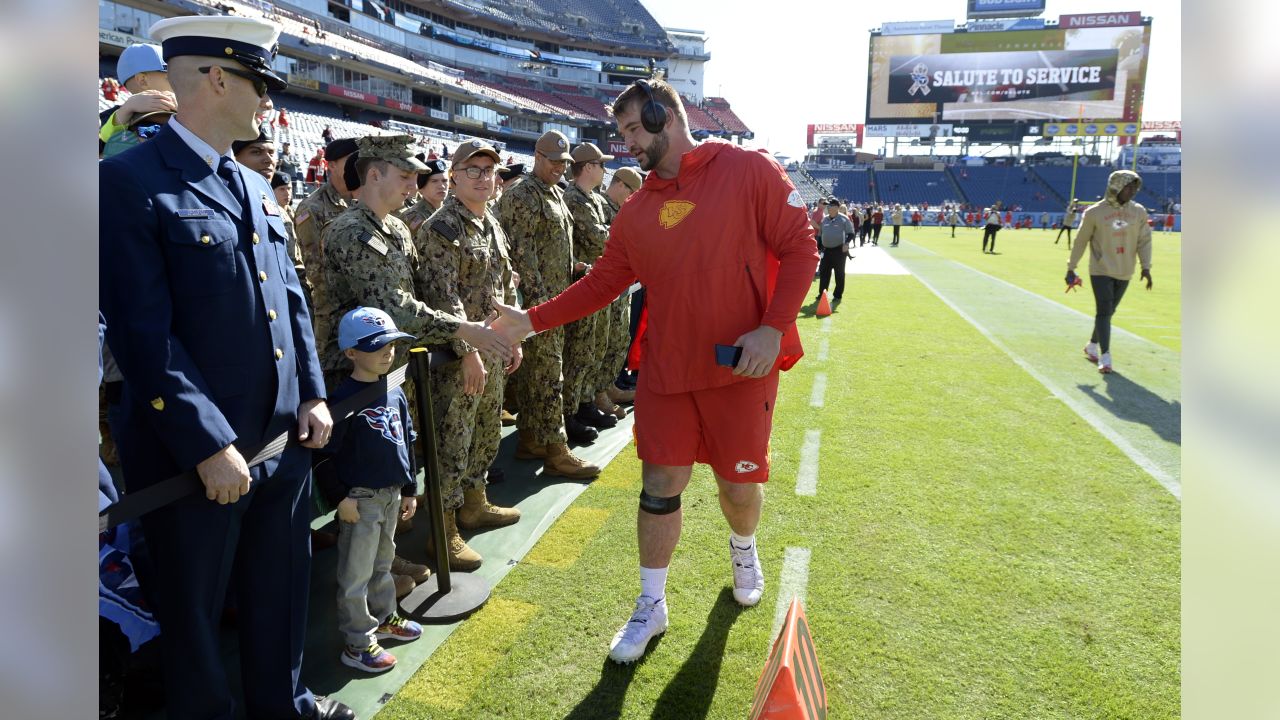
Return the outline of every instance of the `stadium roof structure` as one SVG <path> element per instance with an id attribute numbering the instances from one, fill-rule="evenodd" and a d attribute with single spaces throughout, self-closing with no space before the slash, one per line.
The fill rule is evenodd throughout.
<path id="1" fill-rule="evenodd" d="M 486 23 L 513 34 L 588 47 L 616 50 L 620 46 L 630 53 L 640 52 L 664 58 L 676 52 L 665 31 L 638 0 L 407 0 L 412 4 L 470 23 Z"/>

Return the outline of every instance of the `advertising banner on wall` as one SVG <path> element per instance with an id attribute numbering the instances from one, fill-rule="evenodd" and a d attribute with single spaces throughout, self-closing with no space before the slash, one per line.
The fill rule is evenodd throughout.
<path id="1" fill-rule="evenodd" d="M 1137 26 L 1142 24 L 1142 17 L 1140 12 L 1136 11 L 1124 12 L 1079 14 L 1062 15 L 1059 18 L 1059 28 L 1064 29 L 1071 29 L 1092 28 Z"/>
<path id="2" fill-rule="evenodd" d="M 1119 123 L 1069 122 L 1067 123 L 1044 123 L 1043 128 L 1043 135 L 1047 137 L 1062 136 L 1137 136 L 1141 126 L 1137 123 Z"/>
<path id="3" fill-rule="evenodd" d="M 950 124 L 867 124 L 865 128 L 865 135 L 869 137 L 948 137 L 954 135 L 954 126 Z"/>

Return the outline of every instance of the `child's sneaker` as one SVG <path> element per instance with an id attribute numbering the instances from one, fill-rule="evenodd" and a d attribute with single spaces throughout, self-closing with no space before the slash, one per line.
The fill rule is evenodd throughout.
<path id="1" fill-rule="evenodd" d="M 375 638 L 381 640 L 395 640 L 407 642 L 417 640 L 422 634 L 422 627 L 416 622 L 407 619 L 394 612 L 390 618 L 379 626 L 375 632 Z"/>
<path id="2" fill-rule="evenodd" d="M 341 660 L 343 664 L 356 669 L 371 673 L 385 672 L 395 666 L 397 661 L 393 655 L 379 646 L 376 641 L 364 648 L 353 646 L 347 646 L 342 653 Z"/>
<path id="3" fill-rule="evenodd" d="M 1098 356 L 1098 343 L 1090 342 L 1083 348 L 1086 358 L 1093 363 L 1097 363 L 1099 359 Z"/>

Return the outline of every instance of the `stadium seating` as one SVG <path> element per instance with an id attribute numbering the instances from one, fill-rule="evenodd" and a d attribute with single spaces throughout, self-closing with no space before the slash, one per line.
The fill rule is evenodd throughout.
<path id="1" fill-rule="evenodd" d="M 872 170 L 865 169 L 817 170 L 810 171 L 812 176 L 821 183 L 825 184 L 829 182 L 830 193 L 841 199 L 857 203 L 873 202 L 877 200 L 871 188 L 872 177 L 878 177 L 878 173 L 873 176 Z"/>
<path id="2" fill-rule="evenodd" d="M 933 206 L 959 201 L 959 194 L 944 171 L 922 170 L 877 170 L 875 174 L 877 195 L 881 202 L 909 205 L 926 202 Z"/>
<path id="3" fill-rule="evenodd" d="M 1082 165 L 1078 168 L 1076 178 L 1075 197 L 1085 202 L 1092 202 L 1104 196 L 1107 179 L 1114 168 Z M 1065 208 L 1067 200 L 1071 198 L 1072 166 L 1046 166 L 1042 165 L 1033 167 L 1033 172 L 1061 198 L 1060 207 L 1048 208 L 1052 210 L 1061 210 Z"/>
<path id="4" fill-rule="evenodd" d="M 800 193 L 804 202 L 810 205 L 829 194 L 829 192 L 824 192 L 820 186 L 815 184 L 799 170 L 788 168 L 787 173 L 792 182 Z"/>
<path id="5" fill-rule="evenodd" d="M 732 110 L 727 100 L 716 97 L 706 97 L 703 106 L 707 113 L 729 132 L 734 134 L 741 135 L 751 132 L 742 120 Z"/>
<path id="6" fill-rule="evenodd" d="M 689 127 L 691 131 L 696 132 L 701 130 L 714 134 L 723 134 L 727 131 L 716 120 L 700 107 L 686 99 L 682 97 L 683 104 L 689 121 Z"/>
<path id="7" fill-rule="evenodd" d="M 1003 208 L 1010 209 L 1017 207 L 1026 212 L 1061 211 L 1063 202 L 1050 192 L 1050 188 L 1037 181 L 1037 177 L 1022 166 L 957 166 L 948 169 L 952 177 L 958 185 L 969 203 L 976 208 L 987 207 L 999 200 Z"/>
<path id="8" fill-rule="evenodd" d="M 1155 172 L 1143 170 L 1140 166 L 1139 171 L 1143 180 L 1143 186 L 1137 197 L 1137 201 L 1141 203 L 1154 213 L 1164 213 L 1172 203 L 1180 203 L 1182 194 L 1181 187 L 1181 172 Z"/>

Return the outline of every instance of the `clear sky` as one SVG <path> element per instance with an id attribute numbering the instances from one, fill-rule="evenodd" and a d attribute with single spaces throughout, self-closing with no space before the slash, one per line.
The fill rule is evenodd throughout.
<path id="1" fill-rule="evenodd" d="M 704 31 L 708 37 L 707 49 L 713 59 L 705 66 L 705 93 L 727 97 L 737 114 L 756 132 L 756 141 L 772 151 L 798 158 L 804 154 L 807 123 L 864 122 L 869 31 L 884 22 L 951 19 L 963 22 L 967 4 L 964 0 L 907 0 L 885 3 L 850 3 L 839 0 L 785 0 L 778 2 L 718 0 L 639 0 L 663 26 Z M 1146 0 L 1142 2 L 1117 2 L 1110 0 L 1048 0 L 1043 18 L 1056 20 L 1060 14 L 1137 10 L 1153 18 L 1144 120 L 1181 120 L 1181 0 Z"/>

